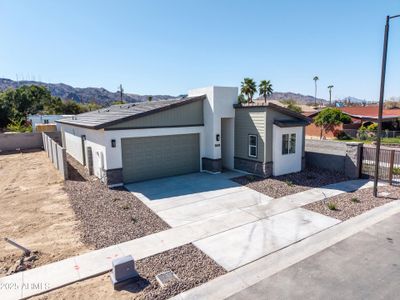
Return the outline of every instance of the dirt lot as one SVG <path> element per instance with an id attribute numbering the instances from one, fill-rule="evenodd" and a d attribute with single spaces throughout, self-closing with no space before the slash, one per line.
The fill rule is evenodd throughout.
<path id="1" fill-rule="evenodd" d="M 33 250 L 39 251 L 39 260 L 35 261 L 34 267 L 59 260 L 88 251 L 88 247 L 81 242 L 77 229 L 78 222 L 68 200 L 68 196 L 63 189 L 63 182 L 61 177 L 48 159 L 43 151 L 31 153 L 0 155 L 0 208 L 1 214 L 0 239 L 0 276 L 4 276 L 8 268 L 12 266 L 22 253 L 4 241 L 4 236 L 12 239 Z"/>
<path id="2" fill-rule="evenodd" d="M 252 175 L 243 176 L 231 179 L 240 184 L 274 198 L 279 198 L 288 195 L 304 191 L 309 189 L 343 181 L 348 180 L 348 178 L 342 174 L 337 172 L 333 172 L 325 170 L 312 168 L 296 173 L 268 178 L 263 178 Z"/>
<path id="3" fill-rule="evenodd" d="M 192 244 L 187 244 L 141 260 L 137 261 L 136 267 L 141 278 L 137 283 L 126 285 L 122 291 L 114 291 L 108 274 L 103 275 L 74 284 L 35 298 L 42 300 L 77 299 L 163 299 L 167 299 L 184 291 L 202 284 L 227 272 L 225 270 Z M 162 288 L 156 281 L 155 276 L 159 273 L 172 270 L 179 279 Z"/>

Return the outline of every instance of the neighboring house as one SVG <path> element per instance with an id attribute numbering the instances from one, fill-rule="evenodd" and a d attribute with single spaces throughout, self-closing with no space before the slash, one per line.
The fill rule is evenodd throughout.
<path id="1" fill-rule="evenodd" d="M 378 121 L 378 112 L 379 106 L 369 106 L 337 107 L 344 113 L 351 117 L 353 123 L 347 124 L 341 124 L 334 126 L 331 130 L 327 131 L 323 130 L 322 137 L 326 139 L 334 139 L 342 131 L 344 131 L 351 136 L 356 137 L 357 131 L 362 125 L 367 126 Z M 383 109 L 383 117 L 382 128 L 396 131 L 400 130 L 400 109 Z M 320 138 L 321 134 L 321 127 L 316 126 L 313 122 L 308 126 L 306 128 L 306 137 L 312 139 Z M 303 114 L 313 120 L 318 113 L 319 112 L 315 112 L 313 113 L 305 113 Z"/>
<path id="2" fill-rule="evenodd" d="M 57 126 L 57 129 L 59 132 L 60 128 L 60 124 L 58 124 L 54 121 L 65 118 L 72 118 L 73 115 L 43 115 L 37 114 L 39 115 L 29 115 L 28 117 L 28 121 L 31 122 L 32 127 L 32 131 L 34 132 L 36 131 L 36 127 L 37 125 L 48 124 L 53 124 Z"/>
<path id="3" fill-rule="evenodd" d="M 69 119 L 57 120 L 61 125 L 63 143 L 69 154 L 88 168 L 90 172 L 110 186 L 162 177 L 202 171 L 216 173 L 228 169 L 238 169 L 264 176 L 277 175 L 300 171 L 304 157 L 304 126 L 309 123 L 307 118 L 284 108 L 271 104 L 253 106 L 237 105 L 238 89 L 230 87 L 213 87 L 189 90 L 188 97 L 177 100 L 167 100 L 116 105 L 108 108 L 81 114 Z"/>

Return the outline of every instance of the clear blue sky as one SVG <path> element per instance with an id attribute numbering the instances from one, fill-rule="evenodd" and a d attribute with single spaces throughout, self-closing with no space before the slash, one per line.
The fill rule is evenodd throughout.
<path id="1" fill-rule="evenodd" d="M 333 97 L 353 96 L 370 100 L 377 98 L 379 93 L 380 68 L 385 15 L 400 13 L 400 2 L 393 0 L 340 0 L 332 1 L 310 0 L 298 1 L 292 0 L 260 1 L 232 0 L 86 1 L 0 0 L 0 76 L 16 80 L 16 76 L 56 83 L 61 82 L 78 87 L 95 86 L 115 91 L 121 82 L 126 92 L 145 94 L 177 94 L 186 93 L 188 89 L 210 85 L 239 86 L 243 77 L 252 77 L 256 80 L 270 79 L 276 91 L 290 91 L 314 95 L 313 75 L 319 75 L 319 96 L 328 98 L 327 85 L 335 85 Z M 387 96 L 400 96 L 400 19 L 392 21 L 388 71 Z"/>

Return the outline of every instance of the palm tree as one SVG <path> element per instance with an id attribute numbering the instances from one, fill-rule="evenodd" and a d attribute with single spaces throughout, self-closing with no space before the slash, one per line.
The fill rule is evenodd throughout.
<path id="1" fill-rule="evenodd" d="M 244 80 L 245 81 L 241 82 L 241 93 L 242 93 L 247 96 L 248 100 L 248 103 L 252 103 L 254 101 L 252 100 L 254 95 L 257 91 L 257 87 L 255 81 L 251 78 L 244 78 Z"/>
<path id="2" fill-rule="evenodd" d="M 314 79 L 315 85 L 315 106 L 317 106 L 317 82 L 319 79 L 319 77 L 318 76 L 314 76 L 313 81 Z"/>
<path id="3" fill-rule="evenodd" d="M 329 89 L 329 106 L 331 106 L 332 102 L 331 104 L 332 89 L 334 86 L 333 85 L 329 85 L 327 88 Z"/>
<path id="4" fill-rule="evenodd" d="M 120 101 L 123 102 L 123 96 L 124 90 L 122 86 L 122 84 L 120 84 L 118 88 L 118 92 L 120 96 Z"/>
<path id="5" fill-rule="evenodd" d="M 267 97 L 271 96 L 273 92 L 272 84 L 271 84 L 270 80 L 262 80 L 259 85 L 259 91 L 260 95 L 263 95 L 265 103 L 266 103 L 266 101 Z"/>

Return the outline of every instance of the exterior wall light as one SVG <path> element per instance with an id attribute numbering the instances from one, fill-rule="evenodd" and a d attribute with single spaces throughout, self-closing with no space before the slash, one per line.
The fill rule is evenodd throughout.
<path id="1" fill-rule="evenodd" d="M 111 141 L 111 147 L 114 148 L 116 147 L 116 141 L 117 140 L 113 139 Z"/>
<path id="2" fill-rule="evenodd" d="M 216 141 L 220 141 L 220 134 L 217 134 L 216 137 Z"/>

